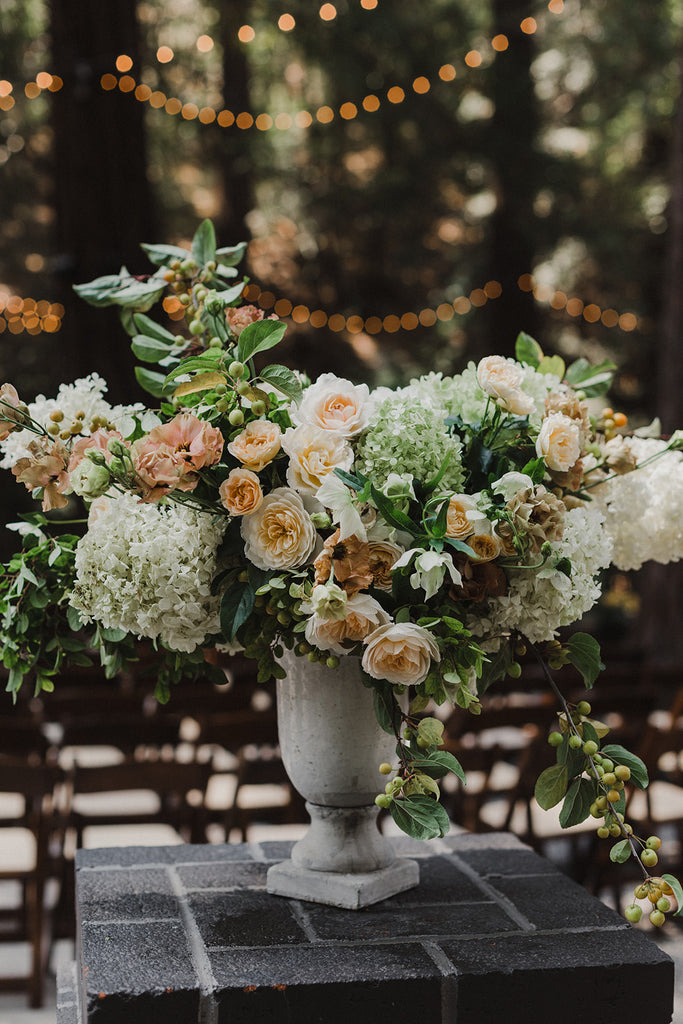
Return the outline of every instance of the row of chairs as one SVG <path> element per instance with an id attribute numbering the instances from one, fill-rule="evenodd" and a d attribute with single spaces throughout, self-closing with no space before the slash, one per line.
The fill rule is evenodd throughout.
<path id="1" fill-rule="evenodd" d="M 0 940 L 29 942 L 31 952 L 29 973 L 23 977 L 0 977 L 0 990 L 26 989 L 31 1007 L 43 1004 L 45 971 L 53 936 L 73 936 L 73 853 L 82 845 L 111 845 L 111 826 L 128 826 L 126 844 L 205 842 L 210 838 L 245 840 L 254 821 L 302 822 L 306 820 L 302 802 L 290 786 L 279 758 L 274 696 L 238 663 L 223 687 L 205 680 L 174 690 L 170 704 L 164 707 L 149 699 L 149 689 L 126 677 L 113 682 L 90 676 L 60 680 L 56 692 L 0 715 L 0 880 L 5 890 L 12 884 L 19 899 L 0 910 Z M 97 838 L 107 829 L 104 843 Z M 253 799 L 256 785 L 260 799 Z"/>

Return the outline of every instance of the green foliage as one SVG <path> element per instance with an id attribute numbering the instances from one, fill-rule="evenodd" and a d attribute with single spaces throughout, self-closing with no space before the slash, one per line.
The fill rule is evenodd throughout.
<path id="1" fill-rule="evenodd" d="M 565 645 L 569 661 L 581 673 L 586 687 L 591 689 L 600 672 L 605 667 L 601 660 L 599 643 L 594 637 L 584 633 L 574 633 L 567 641 Z"/>

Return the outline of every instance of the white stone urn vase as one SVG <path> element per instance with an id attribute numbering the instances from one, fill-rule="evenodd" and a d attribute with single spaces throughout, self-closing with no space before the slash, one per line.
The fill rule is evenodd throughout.
<path id="1" fill-rule="evenodd" d="M 396 857 L 390 840 L 378 831 L 375 797 L 383 788 L 384 777 L 379 773 L 379 764 L 394 761 L 396 740 L 380 728 L 375 715 L 372 690 L 362 683 L 359 657 L 343 656 L 339 666 L 333 669 L 287 652 L 281 661 L 288 675 L 277 683 L 278 730 L 283 763 L 294 788 L 305 798 L 311 824 L 305 836 L 293 847 L 291 859 L 268 869 L 267 888 L 270 893 L 356 910 L 417 885 L 419 878 L 418 862 Z"/>

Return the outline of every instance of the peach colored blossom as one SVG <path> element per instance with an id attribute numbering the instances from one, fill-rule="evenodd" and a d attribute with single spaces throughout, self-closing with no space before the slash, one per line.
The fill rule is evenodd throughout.
<path id="1" fill-rule="evenodd" d="M 471 496 L 464 494 L 451 495 L 447 513 L 446 536 L 456 539 L 463 540 L 475 531 L 476 518 L 485 518 L 477 509 L 476 504 Z"/>
<path id="2" fill-rule="evenodd" d="M 362 658 L 362 668 L 374 678 L 385 679 L 395 685 L 416 685 L 423 681 L 429 673 L 432 663 L 441 661 L 439 649 L 431 633 L 413 622 L 383 624 L 365 639 L 366 648 Z"/>
<path id="3" fill-rule="evenodd" d="M 19 412 L 21 405 L 18 394 L 14 386 L 8 383 L 4 383 L 0 388 L 0 441 L 5 440 L 13 430 L 21 429 L 23 425 L 23 415 Z"/>
<path id="4" fill-rule="evenodd" d="M 258 510 L 247 516 L 242 517 L 240 526 L 245 545 L 245 554 L 248 560 L 261 569 L 285 569 L 298 568 L 307 562 L 314 550 L 317 539 L 317 533 L 300 495 L 295 491 L 284 487 L 275 489 L 265 496 Z"/>
<path id="5" fill-rule="evenodd" d="M 107 463 L 111 461 L 112 456 L 108 448 L 108 441 L 113 438 L 123 441 L 123 437 L 119 431 L 99 428 L 90 435 L 78 438 L 72 446 L 68 469 L 71 474 L 85 456 L 88 449 L 96 449 L 103 452 Z"/>
<path id="6" fill-rule="evenodd" d="M 246 327 L 253 323 L 264 319 L 264 311 L 258 307 L 251 305 L 246 305 L 241 307 L 229 307 L 226 311 L 226 319 L 229 327 L 233 334 L 238 338 Z M 278 320 L 277 315 L 271 314 L 268 319 Z"/>
<path id="7" fill-rule="evenodd" d="M 37 488 L 43 488 L 42 510 L 47 511 L 63 507 L 68 503 L 63 494 L 69 490 L 69 476 L 67 470 L 69 454 L 64 444 L 59 440 L 43 436 L 29 442 L 28 449 L 31 454 L 29 458 L 22 458 L 17 461 L 12 470 L 18 481 L 24 483 L 27 489 L 31 491 Z"/>
<path id="8" fill-rule="evenodd" d="M 185 491 L 193 490 L 199 482 L 198 470 L 219 462 L 224 442 L 221 432 L 189 413 L 182 413 L 167 423 L 154 428 L 149 434 L 135 442 L 130 448 L 136 472 L 142 487 L 142 500 L 146 502 L 156 501 L 174 489 Z"/>
<path id="9" fill-rule="evenodd" d="M 292 419 L 299 425 L 308 424 L 323 430 L 336 432 L 347 438 L 357 435 L 367 426 L 370 412 L 369 387 L 364 384 L 356 385 L 331 373 L 321 375 L 305 392 L 299 407 L 292 410 Z"/>
<path id="10" fill-rule="evenodd" d="M 337 468 L 349 470 L 353 464 L 354 457 L 353 450 L 341 434 L 308 425 L 302 425 L 295 428 L 288 428 L 282 438 L 282 446 L 290 460 L 287 472 L 287 481 L 290 486 L 304 493 L 317 494 L 325 479 Z"/>
<path id="11" fill-rule="evenodd" d="M 249 423 L 234 440 L 227 445 L 228 451 L 246 468 L 256 472 L 260 471 L 273 460 L 280 450 L 281 446 L 281 430 L 279 426 L 266 420 L 254 420 Z"/>
<path id="12" fill-rule="evenodd" d="M 326 619 L 314 613 L 306 622 L 305 636 L 307 641 L 322 650 L 329 650 L 336 654 L 347 653 L 348 647 L 343 646 L 345 641 L 355 643 L 364 639 L 380 626 L 389 622 L 390 618 L 378 602 L 368 594 L 357 593 L 347 599 L 344 618 L 338 619 Z"/>
<path id="13" fill-rule="evenodd" d="M 495 399 L 498 405 L 506 411 L 516 415 L 526 415 L 532 411 L 534 407 L 533 399 L 522 391 L 521 386 L 523 374 L 521 367 L 513 360 L 497 355 L 492 355 L 481 359 L 477 367 L 477 380 L 483 391 Z"/>
<path id="14" fill-rule="evenodd" d="M 227 479 L 222 482 L 219 488 L 219 494 L 222 504 L 232 516 L 239 516 L 248 515 L 256 511 L 260 506 L 263 500 L 263 494 L 258 476 L 250 470 L 241 467 L 232 470 Z"/>
<path id="15" fill-rule="evenodd" d="M 373 576 L 373 586 L 386 591 L 392 590 L 392 567 L 404 552 L 403 548 L 389 541 L 370 541 L 369 546 L 368 562 L 369 569 Z"/>
<path id="16" fill-rule="evenodd" d="M 373 577 L 369 564 L 369 544 L 355 536 L 341 540 L 340 530 L 338 530 L 325 541 L 323 550 L 314 563 L 316 583 L 324 583 L 330 578 L 334 569 L 334 582 L 343 588 L 349 596 L 372 585 Z"/>

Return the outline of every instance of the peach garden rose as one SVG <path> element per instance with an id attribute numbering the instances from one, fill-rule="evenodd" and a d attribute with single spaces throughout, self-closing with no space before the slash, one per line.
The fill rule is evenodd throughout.
<path id="1" fill-rule="evenodd" d="M 265 496 L 258 509 L 251 514 L 242 518 L 241 529 L 247 559 L 259 568 L 280 570 L 300 567 L 307 562 L 316 547 L 317 533 L 299 494 L 290 488 L 282 487 L 275 489 Z"/>
<path id="2" fill-rule="evenodd" d="M 258 476 L 250 470 L 241 467 L 232 470 L 227 479 L 222 482 L 219 487 L 219 497 L 224 508 L 233 516 L 242 516 L 251 514 L 259 508 L 263 500 L 263 494 Z"/>
<path id="3" fill-rule="evenodd" d="M 356 385 L 331 373 L 324 373 L 306 391 L 298 409 L 293 411 L 294 422 L 298 424 L 308 424 L 327 431 L 334 431 L 348 438 L 358 435 L 368 425 L 370 405 L 368 385 Z"/>
<path id="4" fill-rule="evenodd" d="M 548 469 L 559 472 L 567 472 L 575 465 L 581 455 L 581 428 L 577 421 L 561 413 L 552 413 L 544 418 L 536 443 L 536 451 L 539 457 L 543 458 Z"/>
<path id="5" fill-rule="evenodd" d="M 258 473 L 263 469 L 276 457 L 281 447 L 281 430 L 279 426 L 266 420 L 255 420 L 248 423 L 246 427 L 227 446 L 228 452 L 246 468 Z"/>
<path id="6" fill-rule="evenodd" d="M 426 629 L 412 622 L 386 624 L 379 627 L 365 639 L 366 646 L 362 658 L 362 668 L 373 678 L 386 680 L 395 685 L 417 685 L 427 677 L 433 662 L 440 662 L 439 649 L 433 637 Z"/>

